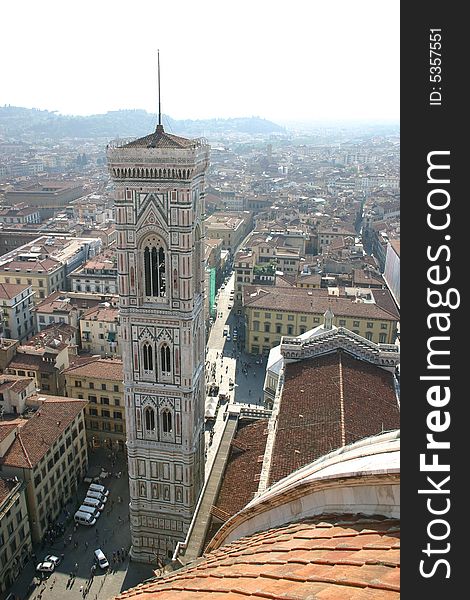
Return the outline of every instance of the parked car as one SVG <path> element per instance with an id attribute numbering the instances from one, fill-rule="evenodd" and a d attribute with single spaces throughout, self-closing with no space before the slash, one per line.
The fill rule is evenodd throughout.
<path id="1" fill-rule="evenodd" d="M 100 492 L 89 489 L 87 493 L 87 497 L 92 498 L 98 499 L 101 503 L 105 504 L 107 501 L 107 496 L 103 494 Z"/>
<path id="2" fill-rule="evenodd" d="M 101 493 L 102 495 L 107 497 L 109 494 L 109 490 L 102 485 L 94 483 L 89 486 L 89 491 L 93 491 Z"/>
<path id="3" fill-rule="evenodd" d="M 87 496 L 83 501 L 82 505 L 86 506 L 91 507 L 98 509 L 99 512 L 103 511 L 105 507 L 103 503 L 98 499 L 96 498 L 92 498 Z"/>
<path id="4" fill-rule="evenodd" d="M 95 560 L 102 569 L 106 569 L 109 567 L 109 563 L 105 555 L 101 549 L 96 549 L 94 553 Z"/>
<path id="5" fill-rule="evenodd" d="M 75 522 L 84 525 L 90 526 L 94 526 L 96 523 L 97 519 L 87 512 L 77 511 L 74 516 L 74 518 Z"/>
<path id="6" fill-rule="evenodd" d="M 36 571 L 43 573 L 51 573 L 53 572 L 55 568 L 55 564 L 51 561 L 43 561 L 36 566 Z"/>

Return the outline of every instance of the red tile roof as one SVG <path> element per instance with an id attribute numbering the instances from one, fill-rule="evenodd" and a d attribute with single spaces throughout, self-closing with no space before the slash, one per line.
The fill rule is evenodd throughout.
<path id="1" fill-rule="evenodd" d="M 338 351 L 331 354 L 286 365 L 284 386 L 279 410 L 276 435 L 272 454 L 269 484 L 276 482 L 302 466 L 337 448 L 365 437 L 400 427 L 399 412 L 392 374 L 381 368 L 355 358 L 345 352 Z"/>
<path id="2" fill-rule="evenodd" d="M 119 308 L 111 306 L 103 307 L 98 305 L 90 308 L 85 311 L 82 316 L 82 321 L 91 320 L 96 317 L 96 320 L 106 322 L 113 322 L 118 319 L 119 315 Z"/>
<path id="3" fill-rule="evenodd" d="M 123 146 L 125 148 L 141 147 L 148 148 L 188 148 L 196 146 L 197 144 L 196 140 L 193 140 L 167 133 L 162 129 L 158 129 L 153 133 L 128 143 Z"/>
<path id="4" fill-rule="evenodd" d="M 54 364 L 43 360 L 43 356 L 39 354 L 35 354 L 17 353 L 10 363 L 8 365 L 7 369 L 21 369 L 25 370 L 46 372 L 53 373 L 58 370 Z"/>
<path id="5" fill-rule="evenodd" d="M 11 299 L 25 291 L 30 286 L 26 284 L 14 284 L 0 283 L 0 299 Z"/>
<path id="6" fill-rule="evenodd" d="M 56 440 L 63 434 L 65 430 L 87 405 L 87 401 L 63 397 L 45 396 L 45 400 L 34 414 L 19 431 L 14 441 L 0 461 L 1 465 L 23 468 L 33 468 L 47 452 Z"/>
<path id="7" fill-rule="evenodd" d="M 400 600 L 400 524 L 399 520 L 349 515 L 326 515 L 258 533 L 239 539 L 212 552 L 187 567 L 162 578 L 142 584 L 119 595 L 117 599 L 138 598 L 149 600 L 238 600 L 269 598 L 273 599 L 302 600 L 309 598 L 321 600 Z"/>
<path id="8" fill-rule="evenodd" d="M 7 437 L 11 432 L 12 431 L 17 428 L 17 425 L 13 423 L 5 422 L 7 423 L 4 422 L 0 423 L 0 442 L 7 438 Z"/>
<path id="9" fill-rule="evenodd" d="M 0 266 L 0 270 L 5 274 L 19 272 L 25 273 L 30 271 L 36 273 L 50 273 L 62 267 L 64 265 L 55 259 L 47 258 L 46 259 L 34 261 L 27 261 L 13 260 Z M 20 271 L 16 271 L 17 268 Z"/>
<path id="10" fill-rule="evenodd" d="M 96 360 L 89 360 L 79 365 L 68 368 L 65 372 L 66 375 L 73 376 L 98 378 L 104 380 L 123 381 L 123 362 L 119 359 L 100 359 Z"/>
<path id="11" fill-rule="evenodd" d="M 342 317 L 342 316 L 386 320 L 396 320 L 398 319 L 375 303 L 355 302 L 353 298 L 329 297 L 326 289 L 287 288 L 277 287 L 273 288 L 250 285 L 244 287 L 243 305 L 255 309 L 262 309 L 271 311 L 280 310 L 287 310 L 292 313 L 315 314 L 324 314 L 329 307 L 335 316 Z"/>
<path id="12" fill-rule="evenodd" d="M 235 436 L 236 444 L 232 445 L 229 458 L 216 504 L 217 507 L 231 516 L 243 508 L 253 497 L 258 488 L 259 482 L 255 476 L 261 473 L 262 463 L 258 459 L 264 455 L 267 438 L 266 433 L 268 422 L 265 418 L 255 422 L 240 422 Z"/>

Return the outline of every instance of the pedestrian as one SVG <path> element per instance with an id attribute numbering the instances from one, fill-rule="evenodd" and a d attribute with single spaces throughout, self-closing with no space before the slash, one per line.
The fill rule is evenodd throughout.
<path id="1" fill-rule="evenodd" d="M 84 586 L 82 584 L 80 587 L 80 593 L 83 593 Z"/>
<path id="2" fill-rule="evenodd" d="M 88 549 L 88 545 L 89 545 L 87 540 L 86 542 L 85 540 L 85 549 Z"/>

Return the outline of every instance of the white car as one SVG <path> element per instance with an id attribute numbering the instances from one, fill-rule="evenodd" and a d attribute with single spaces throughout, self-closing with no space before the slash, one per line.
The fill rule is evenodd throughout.
<path id="1" fill-rule="evenodd" d="M 46 555 L 43 562 L 50 562 L 54 563 L 55 566 L 57 566 L 60 564 L 61 560 L 61 558 L 54 555 Z"/>
<path id="2" fill-rule="evenodd" d="M 95 560 L 99 565 L 102 569 L 106 569 L 109 567 L 109 563 L 105 555 L 101 549 L 97 549 L 94 553 Z"/>
<path id="3" fill-rule="evenodd" d="M 51 561 L 44 561 L 40 563 L 36 566 L 36 571 L 47 573 L 51 573 L 53 572 L 55 568 L 55 564 Z"/>

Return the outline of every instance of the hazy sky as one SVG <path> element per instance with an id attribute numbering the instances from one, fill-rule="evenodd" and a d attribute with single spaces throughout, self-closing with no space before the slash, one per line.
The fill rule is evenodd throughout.
<path id="1" fill-rule="evenodd" d="M 155 113 L 157 109 L 157 49 L 160 49 L 162 97 L 162 112 L 176 119 L 219 118 L 256 115 L 274 120 L 363 119 L 399 119 L 399 0 L 178 0 L 6 0 L 1 7 L 2 31 L 0 37 L 0 103 L 59 111 L 64 114 L 86 115 L 124 108 L 141 108 Z"/>

